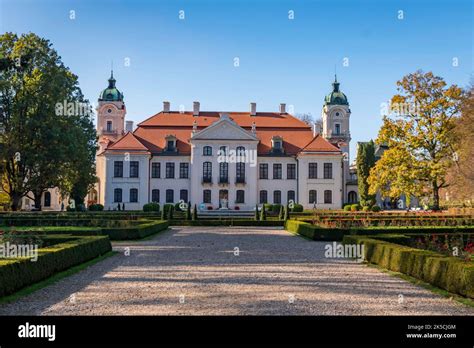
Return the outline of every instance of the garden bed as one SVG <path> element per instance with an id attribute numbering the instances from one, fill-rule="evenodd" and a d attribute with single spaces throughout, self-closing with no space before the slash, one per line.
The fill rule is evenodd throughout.
<path id="1" fill-rule="evenodd" d="M 372 236 L 367 236 L 345 235 L 342 243 L 353 244 L 364 244 L 364 257 L 366 261 L 375 264 L 392 271 L 403 273 L 424 281 L 453 293 L 459 294 L 466 297 L 474 298 L 474 262 L 462 260 L 456 257 L 449 257 L 433 251 L 423 250 L 378 239 Z"/>
<path id="2" fill-rule="evenodd" d="M 112 250 L 110 241 L 107 236 L 84 236 L 56 235 L 51 237 L 47 236 L 40 237 L 46 240 L 49 238 L 54 239 L 54 243 L 46 247 L 38 249 L 38 255 L 37 260 L 33 262 L 27 258 L 14 258 L 0 259 L 0 297 L 10 294 L 26 286 L 30 285 L 46 278 L 56 273 L 95 258 Z"/>

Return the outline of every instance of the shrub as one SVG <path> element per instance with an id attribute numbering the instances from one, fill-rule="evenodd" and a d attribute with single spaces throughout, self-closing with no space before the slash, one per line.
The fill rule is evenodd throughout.
<path id="1" fill-rule="evenodd" d="M 372 212 L 380 212 L 381 210 L 381 208 L 379 206 L 375 205 L 373 207 L 372 205 L 372 209 L 371 207 Z"/>
<path id="2" fill-rule="evenodd" d="M 266 211 L 272 211 L 273 207 L 273 205 L 268 203 L 265 203 L 264 206 Z"/>
<path id="3" fill-rule="evenodd" d="M 370 212 L 371 210 L 369 206 L 364 206 L 363 208 L 362 206 L 362 211 L 365 212 Z"/>
<path id="4" fill-rule="evenodd" d="M 194 221 L 198 220 L 197 207 L 196 203 L 194 206 L 192 218 L 193 222 Z"/>
<path id="5" fill-rule="evenodd" d="M 152 203 L 148 203 L 143 206 L 143 211 L 146 212 L 159 212 L 160 210 L 160 206 L 159 204 L 155 202 L 150 202 Z"/>
<path id="6" fill-rule="evenodd" d="M 192 216 L 191 218 L 191 204 L 192 203 L 188 202 L 186 212 L 186 220 L 191 220 Z"/>
<path id="7" fill-rule="evenodd" d="M 260 218 L 261 221 L 265 221 L 266 219 L 266 210 L 265 206 L 267 205 L 263 204 L 262 207 L 261 211 Z"/>
<path id="8" fill-rule="evenodd" d="M 273 204 L 271 209 L 272 213 L 277 214 L 279 214 L 281 210 L 282 205 L 280 204 Z"/>
<path id="9" fill-rule="evenodd" d="M 352 205 L 351 206 L 351 211 L 359 211 L 360 209 L 360 205 L 358 204 L 354 204 Z"/>
<path id="10" fill-rule="evenodd" d="M 255 208 L 254 220 L 257 221 L 259 221 L 259 212 L 258 205 L 256 205 Z"/>
<path id="11" fill-rule="evenodd" d="M 182 211 L 181 207 L 180 206 L 181 203 L 179 202 L 177 203 L 175 203 L 174 206 L 174 211 L 178 212 Z"/>
<path id="12" fill-rule="evenodd" d="M 303 212 L 304 208 L 303 210 L 303 205 L 296 203 L 292 206 L 294 207 L 290 210 L 293 212 Z"/>
<path id="13" fill-rule="evenodd" d="M 173 219 L 174 205 L 170 205 L 170 206 L 168 210 L 168 220 L 172 220 Z"/>
<path id="14" fill-rule="evenodd" d="M 103 211 L 104 207 L 102 204 L 91 204 L 90 206 L 89 204 L 88 210 L 91 211 Z"/>
<path id="15" fill-rule="evenodd" d="M 121 227 L 113 228 L 103 228 L 100 233 L 103 234 L 108 235 L 111 240 L 127 240 L 140 239 L 146 237 L 150 235 L 168 229 L 168 222 L 159 220 L 160 221 L 153 221 L 153 220 L 134 226 Z"/>
<path id="16" fill-rule="evenodd" d="M 346 212 L 351 211 L 351 205 L 345 205 L 343 209 L 345 210 L 343 211 L 348 211 Z"/>

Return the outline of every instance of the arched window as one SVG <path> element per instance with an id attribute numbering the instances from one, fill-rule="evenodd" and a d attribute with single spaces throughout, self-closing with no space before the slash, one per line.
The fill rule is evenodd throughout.
<path id="1" fill-rule="evenodd" d="M 153 189 L 152 192 L 152 202 L 154 202 L 159 203 L 160 199 L 160 193 L 159 189 Z"/>
<path id="2" fill-rule="evenodd" d="M 266 190 L 261 190 L 260 193 L 260 204 L 263 204 L 268 203 L 268 194 Z"/>
<path id="3" fill-rule="evenodd" d="M 166 192 L 166 203 L 174 203 L 174 190 L 170 189 L 167 189 Z"/>
<path id="4" fill-rule="evenodd" d="M 291 190 L 290 189 L 287 193 L 287 203 L 289 203 L 291 201 L 295 203 L 295 191 Z"/>
<path id="5" fill-rule="evenodd" d="M 47 190 L 44 194 L 44 207 L 50 207 L 51 205 L 51 193 L 48 191 Z"/>
<path id="6" fill-rule="evenodd" d="M 273 193 L 273 203 L 276 204 L 281 204 L 281 191 L 279 190 L 275 190 Z"/>
<path id="7" fill-rule="evenodd" d="M 204 146 L 203 149 L 203 156 L 212 156 L 212 147 L 210 146 Z"/>
<path id="8" fill-rule="evenodd" d="M 332 191 L 330 190 L 325 190 L 324 193 L 324 203 L 327 204 L 331 204 L 332 202 Z"/>
<path id="9" fill-rule="evenodd" d="M 130 202 L 134 203 L 138 202 L 138 189 L 134 188 L 131 188 L 130 191 Z"/>
<path id="10" fill-rule="evenodd" d="M 203 165 L 203 182 L 212 182 L 212 163 L 210 162 L 204 162 Z"/>
<path id="11" fill-rule="evenodd" d="M 310 190 L 309 193 L 309 204 L 313 204 L 317 203 L 317 191 L 315 190 Z"/>
<path id="12" fill-rule="evenodd" d="M 182 202 L 188 203 L 188 190 L 184 189 L 182 190 L 180 190 L 180 200 L 184 201 Z"/>
<path id="13" fill-rule="evenodd" d="M 350 191 L 348 194 L 348 203 L 356 203 L 357 201 L 357 193 L 354 191 Z"/>
<path id="14" fill-rule="evenodd" d="M 114 191 L 114 202 L 118 203 L 122 202 L 122 189 L 120 188 L 115 188 Z"/>

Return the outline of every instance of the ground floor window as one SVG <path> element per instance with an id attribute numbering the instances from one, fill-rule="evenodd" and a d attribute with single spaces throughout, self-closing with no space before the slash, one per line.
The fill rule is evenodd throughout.
<path id="1" fill-rule="evenodd" d="M 47 190 L 44 194 L 44 206 L 46 207 L 50 207 L 51 205 L 51 193 L 48 191 Z"/>
<path id="2" fill-rule="evenodd" d="M 115 189 L 114 190 L 114 202 L 118 203 L 122 202 L 122 189 L 118 188 L 117 188 Z"/>
<path id="3" fill-rule="evenodd" d="M 324 203 L 327 204 L 331 204 L 332 202 L 332 191 L 330 190 L 325 190 L 324 193 Z"/>
<path id="4" fill-rule="evenodd" d="M 315 190 L 310 190 L 309 193 L 309 203 L 312 204 L 316 204 L 317 202 L 317 191 Z"/>
<path id="5" fill-rule="evenodd" d="M 159 189 L 153 189 L 152 192 L 152 202 L 157 202 L 157 204 L 160 200 L 160 193 Z"/>
<path id="6" fill-rule="evenodd" d="M 348 203 L 356 203 L 357 201 L 357 193 L 354 191 L 350 191 L 348 194 Z"/>
<path id="7" fill-rule="evenodd" d="M 281 204 L 281 191 L 279 190 L 275 190 L 273 194 L 273 203 L 276 204 Z"/>
<path id="8" fill-rule="evenodd" d="M 245 201 L 245 191 L 243 190 L 237 190 L 236 195 L 236 202 L 234 203 L 244 203 Z"/>
<path id="9" fill-rule="evenodd" d="M 180 190 L 180 200 L 182 200 L 182 201 L 187 203 L 188 201 L 188 190 L 183 189 L 185 190 Z"/>
<path id="10" fill-rule="evenodd" d="M 211 190 L 203 190 L 203 203 L 211 203 Z"/>
<path id="11" fill-rule="evenodd" d="M 287 203 L 291 202 L 290 201 L 294 202 L 296 201 L 295 196 L 295 191 L 291 190 L 289 192 L 288 190 L 287 197 Z"/>
<path id="12" fill-rule="evenodd" d="M 260 193 L 260 204 L 263 204 L 268 203 L 268 194 L 266 190 L 261 190 Z"/>
<path id="13" fill-rule="evenodd" d="M 166 203 L 174 203 L 174 191 L 172 189 L 168 189 L 167 191 L 166 189 Z"/>
<path id="14" fill-rule="evenodd" d="M 138 202 L 138 189 L 134 188 L 133 188 L 131 189 L 130 190 L 130 202 L 134 203 Z"/>

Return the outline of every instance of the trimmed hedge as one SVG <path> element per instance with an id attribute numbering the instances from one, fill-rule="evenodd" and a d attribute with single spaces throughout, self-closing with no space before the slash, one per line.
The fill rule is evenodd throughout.
<path id="1" fill-rule="evenodd" d="M 352 244 L 364 244 L 364 256 L 367 261 L 393 271 L 403 273 L 424 281 L 453 293 L 456 293 L 467 297 L 474 298 L 474 262 L 466 262 L 455 257 L 449 257 L 430 251 L 417 249 L 372 238 L 365 236 L 352 236 L 344 236 L 343 243 Z"/>
<path id="2" fill-rule="evenodd" d="M 175 220 L 169 221 L 171 226 L 284 226 L 284 221 L 274 220 L 243 220 L 239 219 L 213 220 L 206 220 L 200 219 L 198 220 Z"/>
<path id="3" fill-rule="evenodd" d="M 65 235 L 61 237 L 64 242 L 52 245 L 44 248 L 38 249 L 38 258 L 36 262 L 32 262 L 27 258 L 6 259 L 0 260 L 0 297 L 7 295 L 19 290 L 24 287 L 30 285 L 47 278 L 58 272 L 62 271 L 95 258 L 112 250 L 111 244 L 109 238 L 105 236 L 90 236 L 82 237 Z M 48 235 L 41 238 L 47 239 Z M 56 240 L 60 236 L 54 236 Z"/>
<path id="4" fill-rule="evenodd" d="M 151 221 L 135 226 L 119 228 L 102 228 L 100 233 L 108 235 L 111 240 L 121 240 L 140 239 L 159 232 L 167 229 L 169 225 L 167 221 Z"/>
<path id="5" fill-rule="evenodd" d="M 406 233 L 415 234 L 432 234 L 433 232 L 440 233 L 470 233 L 474 232 L 474 226 L 450 227 L 420 227 L 416 226 L 410 227 L 385 227 L 375 228 L 371 227 L 367 228 L 328 228 L 310 224 L 310 223 L 298 220 L 288 220 L 285 224 L 285 228 L 290 231 L 307 237 L 313 240 L 324 241 L 341 241 L 345 235 L 368 235 L 389 234 L 402 234 Z"/>

